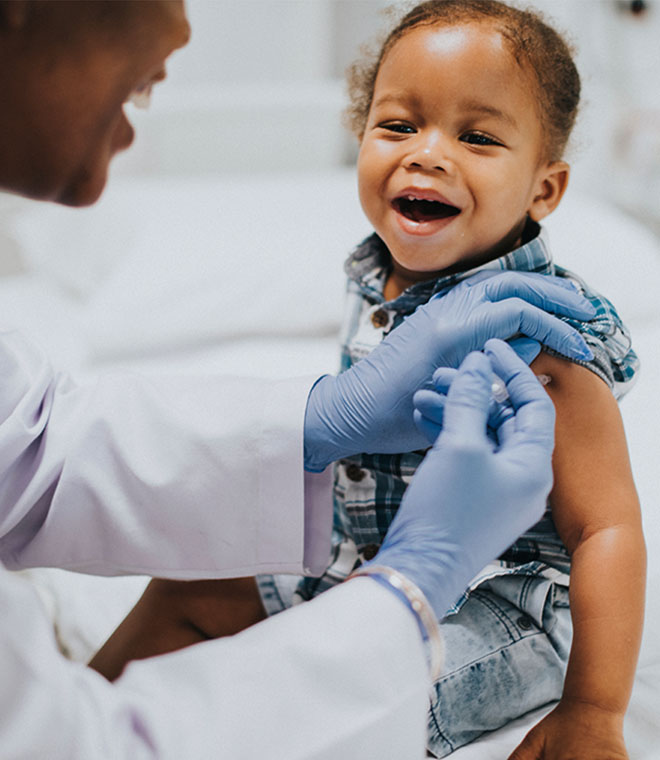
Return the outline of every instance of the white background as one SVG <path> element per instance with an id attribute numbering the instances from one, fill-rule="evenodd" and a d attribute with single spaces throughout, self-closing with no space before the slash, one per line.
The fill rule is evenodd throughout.
<path id="1" fill-rule="evenodd" d="M 378 0 L 188 0 L 188 10 L 193 30 L 191 44 L 172 59 L 169 80 L 155 96 L 153 113 L 137 117 L 141 133 L 135 150 L 119 159 L 118 170 L 180 173 L 308 168 L 312 171 L 330 164 L 350 162 L 356 148 L 353 137 L 340 127 L 340 114 L 345 104 L 343 71 L 358 54 L 360 44 L 375 42 L 391 20 L 382 11 L 391 4 Z M 530 4 L 540 9 L 575 44 L 584 92 L 580 119 L 567 157 L 574 166 L 573 182 L 629 208 L 652 224 L 660 222 L 660 2 L 649 0 L 647 12 L 637 16 L 629 11 L 631 3 L 614 0 L 537 0 Z"/>

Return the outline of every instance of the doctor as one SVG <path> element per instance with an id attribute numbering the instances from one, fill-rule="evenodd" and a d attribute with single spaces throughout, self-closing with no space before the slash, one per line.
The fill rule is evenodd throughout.
<path id="1" fill-rule="evenodd" d="M 11 330 L 0 330 L 0 753 L 9 759 L 182 758 L 414 758 L 423 754 L 426 687 L 442 653 L 434 621 L 478 570 L 541 516 L 551 481 L 554 409 L 532 374 L 505 343 L 487 339 L 523 333 L 566 354 L 584 357 L 589 350 L 570 328 L 537 307 L 585 319 L 593 314 L 579 295 L 545 277 L 502 275 L 476 281 L 416 312 L 365 361 L 338 377 L 275 383 L 212 377 L 176 379 L 107 378 L 88 388 L 53 373 L 42 353 Z M 44 564 L 102 574 L 137 573 L 180 579 L 253 575 L 260 572 L 318 572 L 327 558 L 331 512 L 327 467 L 334 459 L 361 451 L 414 449 L 428 444 L 413 421 L 413 392 L 430 383 L 435 368 L 461 364 L 446 401 L 426 389 L 419 427 L 437 441 L 410 488 L 377 558 L 358 576 L 316 600 L 231 637 L 131 665 L 114 685 L 58 653 L 50 626 L 29 586 L 7 570 Z M 0 189 L 76 206 L 91 203 L 102 193 L 111 156 L 130 145 L 134 134 L 122 106 L 134 93 L 144 97 L 165 76 L 164 63 L 171 52 L 187 42 L 189 31 L 182 2 L 0 0 Z M 514 413 L 494 417 L 489 406 L 493 371 L 506 382 Z M 530 360 L 539 344 L 524 340 L 519 350 Z M 499 434 L 497 450 L 485 435 L 487 423 Z"/>

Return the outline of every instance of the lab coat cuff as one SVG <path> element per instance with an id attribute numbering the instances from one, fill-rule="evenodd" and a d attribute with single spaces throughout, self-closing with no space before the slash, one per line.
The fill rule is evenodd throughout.
<path id="1" fill-rule="evenodd" d="M 305 575 L 320 576 L 326 569 L 330 561 L 331 536 L 332 528 L 332 468 L 328 467 L 322 472 L 318 473 L 304 472 L 304 553 L 303 562 Z"/>
<path id="2" fill-rule="evenodd" d="M 304 572 L 308 559 L 310 570 L 323 572 L 329 553 L 329 526 L 332 510 L 328 475 L 314 479 L 304 472 L 304 417 L 309 391 L 317 378 L 304 377 L 273 382 L 264 401 L 268 408 L 263 413 L 264 425 L 259 445 L 259 509 L 260 521 L 258 543 L 259 565 L 271 567 L 271 572 L 298 574 Z M 307 538 L 310 548 L 307 554 Z M 323 547 L 327 540 L 327 552 Z"/>

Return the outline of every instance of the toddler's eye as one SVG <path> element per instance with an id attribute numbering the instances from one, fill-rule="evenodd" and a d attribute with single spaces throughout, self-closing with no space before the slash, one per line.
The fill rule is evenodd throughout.
<path id="1" fill-rule="evenodd" d="M 491 137 L 483 133 L 477 132 L 470 132 L 460 137 L 461 140 L 470 144 L 481 146 L 500 146 L 503 144 Z"/>
<path id="2" fill-rule="evenodd" d="M 412 134 L 416 132 L 416 130 L 412 125 L 400 122 L 386 122 L 378 125 L 379 127 L 388 131 L 394 132 L 398 134 Z"/>

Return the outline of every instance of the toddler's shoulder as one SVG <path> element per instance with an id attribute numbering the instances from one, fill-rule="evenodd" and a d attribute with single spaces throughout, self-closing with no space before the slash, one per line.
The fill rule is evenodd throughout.
<path id="1" fill-rule="evenodd" d="M 632 339 L 629 330 L 619 315 L 615 306 L 607 297 L 590 287 L 580 276 L 569 270 L 556 265 L 555 274 L 560 277 L 568 279 L 575 284 L 596 310 L 596 315 L 592 320 L 585 322 L 565 317 L 561 318 L 579 331 L 595 355 L 593 360 L 582 364 L 603 379 L 609 386 L 617 399 L 621 398 L 632 388 L 639 369 L 639 360 L 632 347 Z"/>

